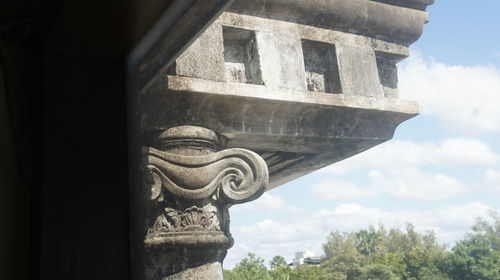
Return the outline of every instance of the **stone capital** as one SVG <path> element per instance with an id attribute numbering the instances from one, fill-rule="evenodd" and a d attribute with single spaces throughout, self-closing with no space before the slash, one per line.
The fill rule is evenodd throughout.
<path id="1" fill-rule="evenodd" d="M 171 279 L 166 277 L 186 269 L 173 267 L 177 262 L 172 259 L 185 257 L 190 259 L 190 263 L 196 263 L 199 258 L 203 264 L 207 258 L 215 262 L 221 262 L 233 242 L 229 229 L 229 206 L 250 201 L 262 195 L 269 180 L 267 165 L 259 155 L 249 150 L 237 148 L 223 149 L 216 132 L 203 128 L 194 126 L 180 126 L 163 131 L 152 143 L 152 147 L 143 147 L 143 174 L 146 204 L 145 231 L 143 242 L 150 262 L 146 266 L 147 279 Z"/>

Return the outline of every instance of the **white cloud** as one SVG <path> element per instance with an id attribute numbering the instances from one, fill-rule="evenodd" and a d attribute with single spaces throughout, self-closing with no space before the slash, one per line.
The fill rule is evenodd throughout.
<path id="1" fill-rule="evenodd" d="M 418 168 L 404 167 L 386 169 L 382 171 L 378 170 L 373 170 L 369 172 L 369 187 L 362 188 L 353 183 L 336 180 L 324 180 L 312 186 L 312 192 L 315 197 L 319 199 L 330 200 L 357 200 L 367 198 L 371 198 L 378 195 L 383 195 L 400 200 L 435 201 L 449 198 L 469 191 L 468 187 L 457 179 L 443 174 L 431 174 L 423 171 Z"/>
<path id="2" fill-rule="evenodd" d="M 253 252 L 269 261 L 275 255 L 283 255 L 290 261 L 296 251 L 313 249 L 318 255 L 322 253 L 321 244 L 325 242 L 328 234 L 333 231 L 354 231 L 381 223 L 389 227 L 404 228 L 407 222 L 412 223 L 420 233 L 430 229 L 434 230 L 440 242 L 450 243 L 461 238 L 465 232 L 473 225 L 477 217 L 488 217 L 488 213 L 493 208 L 478 202 L 474 202 L 462 206 L 454 207 L 444 207 L 430 210 L 418 211 L 390 211 L 377 208 L 369 208 L 353 203 L 340 205 L 332 209 L 326 209 L 313 213 L 304 212 L 288 217 L 288 219 L 279 221 L 268 219 L 246 226 L 232 228 L 232 233 L 235 239 L 235 246 L 230 250 L 223 266 L 230 268 L 246 256 L 247 252 Z"/>
<path id="3" fill-rule="evenodd" d="M 232 211 L 247 211 L 268 210 L 275 210 L 282 209 L 286 207 L 286 203 L 281 197 L 269 194 L 270 193 L 264 193 L 261 197 L 251 202 L 238 205 L 235 205 L 232 209 Z"/>
<path id="4" fill-rule="evenodd" d="M 419 143 L 401 140 L 387 142 L 355 156 L 323 169 L 321 172 L 337 175 L 343 175 L 358 170 L 366 170 L 370 175 L 364 187 L 357 186 L 353 184 L 335 180 L 330 183 L 328 179 L 312 187 L 313 193 L 318 198 L 334 200 L 346 200 L 359 198 L 372 197 L 376 195 L 387 195 L 393 198 L 426 201 L 432 201 L 449 198 L 469 191 L 468 187 L 456 178 L 442 172 L 439 168 L 456 168 L 461 167 L 476 168 L 486 168 L 497 165 L 500 161 L 500 156 L 493 152 L 491 148 L 479 139 L 458 137 L 442 140 L 438 142 L 425 142 Z"/>
<path id="5" fill-rule="evenodd" d="M 323 169 L 322 172 L 338 174 L 344 174 L 357 169 L 368 168 L 398 168 L 404 166 L 455 166 L 462 165 L 485 166 L 491 165 L 499 162 L 500 156 L 494 153 L 488 145 L 478 139 L 460 137 L 442 140 L 439 143 L 427 142 L 418 143 L 410 141 L 398 140 L 387 142 L 350 158 Z"/>
<path id="6" fill-rule="evenodd" d="M 370 179 L 375 187 L 391 197 L 399 199 L 406 199 L 426 201 L 434 201 L 449 198 L 469 191 L 468 187 L 457 179 L 441 174 L 429 174 L 415 168 L 402 168 L 385 173 L 378 171 L 371 171 L 369 175 Z"/>
<path id="7" fill-rule="evenodd" d="M 480 189 L 494 194 L 500 194 L 500 169 L 493 169 L 491 168 L 484 171 L 482 179 L 479 186 Z"/>
<path id="8" fill-rule="evenodd" d="M 443 124 L 445 128 L 457 132 L 475 133 L 480 132 L 500 132 L 500 111 L 497 106 L 500 102 L 500 70 L 492 66 L 485 66 L 481 65 L 472 67 L 456 66 L 451 66 L 433 61 L 424 61 L 417 51 L 399 67 L 399 85 L 402 98 L 415 100 L 420 103 L 422 113 L 435 117 Z"/>
<path id="9" fill-rule="evenodd" d="M 334 200 L 348 200 L 364 198 L 372 197 L 377 195 L 377 190 L 373 188 L 361 188 L 352 183 L 343 181 L 335 180 L 326 180 L 312 186 L 312 191 L 314 196 L 321 199 Z"/>
<path id="10" fill-rule="evenodd" d="M 454 164 L 483 165 L 494 164 L 499 160 L 499 156 L 492 151 L 488 145 L 477 139 L 457 138 L 449 139 L 443 140 L 435 150 L 435 154 L 431 152 L 428 156 L 437 158 L 435 164 Z"/>

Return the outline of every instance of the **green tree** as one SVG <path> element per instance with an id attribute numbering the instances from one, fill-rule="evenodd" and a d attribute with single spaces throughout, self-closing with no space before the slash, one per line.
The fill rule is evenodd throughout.
<path id="1" fill-rule="evenodd" d="M 270 267 L 274 270 L 279 267 L 282 266 L 286 266 L 288 265 L 285 258 L 282 256 L 276 256 L 269 262 Z"/>
<path id="2" fill-rule="evenodd" d="M 364 263 L 364 257 L 358 250 L 358 241 L 354 233 L 347 233 L 333 232 L 328 236 L 327 241 L 323 246 L 325 257 L 322 267 L 331 275 L 331 279 L 336 280 L 349 280 L 359 273 L 360 269 Z"/>
<path id="3" fill-rule="evenodd" d="M 292 270 L 288 265 L 285 258 L 281 256 L 275 256 L 269 263 L 271 270 L 269 273 L 271 277 L 271 279 L 276 280 L 289 280 Z"/>
<path id="4" fill-rule="evenodd" d="M 373 265 L 368 265 L 362 268 L 362 273 L 360 278 L 358 279 L 363 280 L 400 280 L 400 277 L 399 277 L 394 273 L 390 267 L 382 264 L 371 264 Z"/>
<path id="5" fill-rule="evenodd" d="M 290 277 L 293 272 L 292 268 L 291 268 L 287 265 L 285 266 L 279 266 L 275 269 L 269 272 L 272 280 L 290 280 Z"/>
<path id="6" fill-rule="evenodd" d="M 500 280 L 500 216 L 497 212 L 490 215 L 494 223 L 489 223 L 483 219 L 479 219 L 470 232 L 449 251 L 443 245 L 439 245 L 433 232 L 418 233 L 412 224 L 408 224 L 405 230 L 395 229 L 386 230 L 382 225 L 377 228 L 371 227 L 355 232 L 346 233 L 332 232 L 323 246 L 325 256 L 321 266 L 303 265 L 293 269 L 286 265 L 286 260 L 280 256 L 276 256 L 270 261 L 271 271 L 267 271 L 263 260 L 250 253 L 231 271 L 224 271 L 225 280 L 383 280 Z"/>
<path id="7" fill-rule="evenodd" d="M 500 218 L 497 213 L 492 213 L 493 224 L 490 224 L 480 218 L 472 229 L 472 232 L 468 233 L 464 239 L 460 241 L 453 247 L 452 252 L 448 259 L 446 268 L 449 276 L 454 280 L 487 280 L 500 279 Z"/>
<path id="8" fill-rule="evenodd" d="M 370 256 L 371 256 L 378 251 L 382 240 L 381 233 L 383 232 L 375 230 L 372 226 L 367 230 L 361 230 L 355 233 L 357 241 L 357 247 L 358 252 L 365 256 L 365 265 L 370 264 Z"/>
<path id="9" fill-rule="evenodd" d="M 223 270 L 223 279 L 226 280 L 237 280 L 242 278 L 238 278 L 238 274 L 237 276 L 236 273 L 230 270 Z"/>
<path id="10" fill-rule="evenodd" d="M 394 279 L 409 280 L 438 279 L 447 279 L 442 268 L 446 255 L 445 247 L 438 244 L 433 232 L 428 232 L 421 234 L 415 231 L 413 225 L 408 224 L 405 231 L 394 229 L 387 231 L 382 225 L 377 228 L 371 227 L 352 233 L 331 233 L 323 247 L 325 254 L 325 260 L 322 266 L 330 273 L 331 279 L 338 280 Z"/>
<path id="11" fill-rule="evenodd" d="M 378 264 L 390 267 L 393 273 L 399 277 L 397 278 L 404 279 L 407 275 L 407 267 L 402 257 L 402 253 L 398 252 L 389 252 L 386 248 L 382 248 L 381 251 L 375 254 L 371 257 L 373 264 Z"/>
<path id="12" fill-rule="evenodd" d="M 325 269 L 319 266 L 311 265 L 306 265 L 300 265 L 294 270 L 290 273 L 290 277 L 289 280 L 327 280 L 331 279 Z"/>
<path id="13" fill-rule="evenodd" d="M 407 224 L 405 231 L 397 229 L 391 229 L 383 240 L 384 244 L 382 245 L 384 253 L 389 256 L 389 262 L 377 262 L 390 266 L 396 274 L 403 280 L 440 279 L 447 279 L 442 272 L 441 264 L 444 262 L 446 255 L 446 247 L 437 243 L 434 232 L 430 231 L 421 234 L 416 231 L 413 225 Z"/>
<path id="14" fill-rule="evenodd" d="M 224 272 L 224 279 L 227 280 L 271 280 L 271 278 L 264 263 L 264 259 L 261 258 L 252 253 L 248 253 L 248 256 L 235 266 L 233 270 Z"/>

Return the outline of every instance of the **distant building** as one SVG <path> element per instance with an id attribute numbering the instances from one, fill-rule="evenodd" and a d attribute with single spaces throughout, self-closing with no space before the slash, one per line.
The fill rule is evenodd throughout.
<path id="1" fill-rule="evenodd" d="M 290 265 L 294 267 L 294 268 L 300 265 L 308 264 L 311 265 L 317 265 L 321 264 L 322 258 L 321 256 L 315 256 L 314 252 L 310 251 L 301 251 L 295 253 L 295 257 L 293 261 Z"/>

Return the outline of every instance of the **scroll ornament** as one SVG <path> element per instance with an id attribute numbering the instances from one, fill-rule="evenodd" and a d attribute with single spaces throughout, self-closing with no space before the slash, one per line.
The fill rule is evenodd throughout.
<path id="1" fill-rule="evenodd" d="M 152 179 L 152 199 L 156 199 L 161 195 L 162 187 L 172 194 L 185 199 L 196 200 L 205 199 L 215 194 L 229 204 L 236 204 L 254 200 L 262 194 L 269 179 L 267 166 L 264 160 L 257 154 L 248 150 L 236 148 L 228 149 L 211 154 L 196 156 L 186 156 L 164 152 L 151 148 L 146 148 L 147 160 L 146 168 L 149 172 Z"/>
<path id="2" fill-rule="evenodd" d="M 232 242 L 229 231 L 229 218 L 228 207 L 232 205 L 247 202 L 255 199 L 262 195 L 269 180 L 268 170 L 265 161 L 257 154 L 246 149 L 233 148 L 201 155 L 183 155 L 166 152 L 151 148 L 144 148 L 146 179 L 151 190 L 151 199 L 163 204 L 162 212 L 148 230 L 145 241 L 148 244 L 171 244 L 196 245 L 201 243 L 217 244 L 231 246 Z M 175 203 L 167 202 L 167 196 L 174 199 Z"/>

